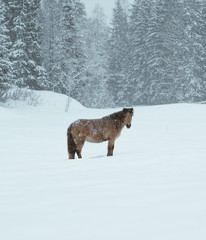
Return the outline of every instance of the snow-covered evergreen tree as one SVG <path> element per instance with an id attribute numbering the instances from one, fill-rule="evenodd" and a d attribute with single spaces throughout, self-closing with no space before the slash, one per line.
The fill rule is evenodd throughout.
<path id="1" fill-rule="evenodd" d="M 43 65 L 46 70 L 48 83 L 49 85 L 49 89 L 53 91 L 58 91 L 58 77 L 60 73 L 59 74 L 60 71 L 59 62 L 61 58 L 59 51 L 59 47 L 62 43 L 61 39 L 60 16 L 61 12 L 60 5 L 56 0 L 43 0 L 42 5 L 42 18 L 43 34 L 42 38 L 43 38 L 41 46 L 41 52 L 43 60 Z"/>
<path id="2" fill-rule="evenodd" d="M 12 59 L 12 69 L 14 78 L 14 82 L 15 86 L 22 87 L 28 87 L 27 82 L 27 74 L 28 76 L 27 68 L 27 64 L 29 59 L 26 50 L 25 36 L 26 32 L 25 18 L 24 11 L 25 11 L 23 1 L 21 0 L 14 0 L 11 5 L 12 13 L 13 16 L 11 24 L 10 33 L 12 36 L 11 61 Z"/>
<path id="3" fill-rule="evenodd" d="M 133 97 L 133 104 L 148 104 L 149 95 L 148 88 L 150 84 L 150 79 L 149 75 L 150 75 L 148 68 L 149 61 L 148 60 L 149 54 L 149 50 L 147 45 L 150 41 L 148 39 L 151 33 L 150 31 L 151 21 L 150 22 L 151 14 L 151 9 L 152 3 L 149 1 L 139 0 L 141 1 L 135 0 L 132 6 L 131 11 L 129 33 L 130 45 L 130 49 L 129 53 L 130 57 L 130 62 L 128 65 L 128 77 L 132 83 L 131 92 L 131 100 Z"/>
<path id="4" fill-rule="evenodd" d="M 107 83 L 108 79 L 107 70 L 107 54 L 106 47 L 108 36 L 108 28 L 106 24 L 106 18 L 102 8 L 98 5 L 96 5 L 93 11 L 92 15 L 87 21 L 85 25 L 85 32 L 84 30 L 85 42 L 86 64 L 86 69 L 87 67 L 85 78 L 86 78 L 83 96 L 84 96 L 84 103 L 86 106 L 97 107 L 108 106 L 112 106 L 113 102 L 108 90 Z"/>
<path id="5" fill-rule="evenodd" d="M 129 46 L 128 33 L 128 23 L 126 11 L 121 6 L 120 0 L 118 0 L 113 11 L 113 18 L 111 26 L 111 33 L 110 38 L 108 42 L 108 57 L 109 65 L 108 69 L 109 75 L 109 89 L 114 96 L 114 100 L 116 104 L 120 105 L 128 103 L 128 96 L 131 86 L 131 82 L 125 76 L 128 65 L 128 50 Z"/>
<path id="6" fill-rule="evenodd" d="M 6 19 L 6 14 L 7 14 L 9 10 L 7 5 L 1 0 L 0 1 L 0 101 L 2 101 L 6 100 L 6 92 L 11 88 L 12 84 L 12 80 L 11 63 L 9 56 L 9 50 L 11 46 L 11 41 L 9 35 L 8 23 L 8 19 Z"/>
<path id="7" fill-rule="evenodd" d="M 206 77 L 205 73 L 206 67 L 205 61 L 206 53 L 205 23 L 206 17 L 205 18 L 206 8 L 206 3 L 203 1 L 196 0 L 192 1 L 184 1 L 183 5 L 184 7 L 184 12 L 185 32 L 184 30 L 185 38 L 185 49 L 184 53 L 185 59 L 185 64 L 183 65 L 184 77 L 184 81 L 182 81 L 184 86 L 184 94 L 185 100 L 191 102 L 200 101 L 205 99 L 206 91 L 206 82 L 205 84 Z"/>
<path id="8" fill-rule="evenodd" d="M 154 32 L 154 39 L 155 40 L 151 39 L 151 46 L 153 45 L 155 49 L 151 49 L 153 56 L 153 63 L 155 64 L 151 64 L 150 69 L 152 69 L 151 83 L 150 88 L 150 94 L 151 98 L 150 102 L 154 104 L 168 103 L 172 103 L 176 102 L 181 101 L 182 97 L 180 81 L 182 72 L 181 71 L 181 67 L 183 63 L 183 50 L 184 42 L 183 44 L 184 36 L 184 23 L 182 18 L 183 12 L 181 1 L 177 0 L 172 1 L 166 0 L 161 0 L 156 2 L 154 12 L 155 10 L 155 28 L 150 29 Z M 152 39 L 153 37 L 151 33 Z"/>
<path id="9" fill-rule="evenodd" d="M 83 22 L 85 14 L 84 5 L 80 1 L 76 0 L 65 0 L 61 2 L 62 6 L 62 10 L 60 23 L 61 29 L 61 40 L 62 40 L 59 51 L 60 55 L 59 64 L 60 74 L 58 79 L 60 86 L 60 91 L 78 100 L 81 96 L 80 92 L 82 83 L 81 80 L 81 74 L 84 68 L 85 58 L 83 50 L 83 45 L 81 32 L 80 27 Z"/>
<path id="10" fill-rule="evenodd" d="M 33 1 L 25 0 L 14 0 L 11 5 L 13 16 L 10 32 L 12 36 L 12 43 L 11 54 L 12 66 L 14 78 L 14 82 L 16 86 L 20 87 L 24 87 L 32 89 L 41 89 L 45 87 L 45 72 L 42 66 L 41 54 L 40 51 L 41 33 L 41 29 L 39 24 L 40 6 L 40 0 L 31 0 Z"/>
<path id="11" fill-rule="evenodd" d="M 54 91 L 64 93 L 80 101 L 81 96 L 81 92 L 84 84 L 85 64 L 84 42 L 82 32 L 82 26 L 85 21 L 85 9 L 83 4 L 78 0 L 67 0 L 59 1 L 51 0 L 53 1 L 44 0 L 42 5 L 44 13 L 43 23 L 44 29 L 44 33 L 43 37 L 44 41 L 42 45 L 42 50 L 44 58 L 44 65 L 47 71 L 48 80 L 50 83 L 50 89 Z"/>
<path id="12" fill-rule="evenodd" d="M 40 23 L 41 9 L 41 1 L 39 0 L 24 0 L 24 13 L 25 17 L 24 21 L 25 25 L 25 29 L 26 31 L 24 37 L 24 41 L 26 45 L 26 51 L 28 56 L 27 71 L 28 72 L 27 79 L 27 85 L 28 85 L 30 89 L 44 89 L 47 85 L 45 81 L 45 70 L 42 66 L 41 46 L 42 36 L 42 27 Z"/>

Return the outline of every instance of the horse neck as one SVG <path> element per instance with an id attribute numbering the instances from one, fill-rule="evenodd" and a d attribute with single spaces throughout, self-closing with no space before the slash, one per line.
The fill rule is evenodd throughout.
<path id="1" fill-rule="evenodd" d="M 126 124 L 124 121 L 124 118 L 121 122 L 121 131 Z"/>
<path id="2" fill-rule="evenodd" d="M 118 130 L 121 131 L 126 124 L 125 123 L 125 117 L 123 113 L 121 112 L 119 112 L 113 115 L 113 119 L 115 122 Z"/>

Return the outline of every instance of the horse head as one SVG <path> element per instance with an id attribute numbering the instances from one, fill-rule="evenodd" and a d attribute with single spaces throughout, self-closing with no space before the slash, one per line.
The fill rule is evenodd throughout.
<path id="1" fill-rule="evenodd" d="M 132 108 L 123 108 L 123 111 L 125 115 L 125 124 L 127 128 L 130 128 L 131 127 L 132 117 L 134 114 L 134 109 Z"/>

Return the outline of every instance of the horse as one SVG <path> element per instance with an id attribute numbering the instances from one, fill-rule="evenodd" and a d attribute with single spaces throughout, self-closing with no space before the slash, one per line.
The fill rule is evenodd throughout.
<path id="1" fill-rule="evenodd" d="M 70 124 L 67 130 L 67 143 L 69 159 L 75 159 L 75 153 L 77 154 L 78 158 L 82 158 L 81 152 L 85 141 L 94 143 L 98 143 L 108 141 L 108 149 L 107 156 L 113 156 L 114 144 L 117 137 L 119 137 L 122 130 L 125 124 L 127 128 L 131 128 L 132 117 L 134 113 L 133 108 L 123 108 L 123 110 L 104 117 L 100 119 L 80 119 Z"/>

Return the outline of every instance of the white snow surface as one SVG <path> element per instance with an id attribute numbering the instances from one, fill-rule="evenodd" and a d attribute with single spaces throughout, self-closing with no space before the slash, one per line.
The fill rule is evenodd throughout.
<path id="1" fill-rule="evenodd" d="M 83 159 L 68 160 L 66 142 L 66 131 L 69 124 L 78 118 L 99 118 L 121 109 L 87 109 L 73 99 L 68 113 L 64 112 L 67 96 L 46 92 L 39 92 L 42 102 L 37 108 L 19 104 L 0 105 L 0 240 L 7 240 L 132 240 L 206 240 L 206 105 L 190 104 L 182 104 L 146 107 L 135 107 L 134 116 L 131 129 L 123 129 L 122 133 L 115 143 L 114 157 L 106 157 L 107 149 L 107 143 L 86 143 L 83 149 Z"/>

